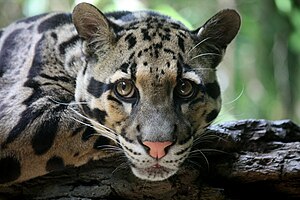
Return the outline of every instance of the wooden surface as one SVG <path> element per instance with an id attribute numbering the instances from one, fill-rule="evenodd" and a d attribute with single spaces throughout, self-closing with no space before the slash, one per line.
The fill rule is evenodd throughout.
<path id="1" fill-rule="evenodd" d="M 126 164 L 125 160 L 117 156 L 113 156 L 103 160 L 92 162 L 80 168 L 72 168 L 46 175 L 21 184 L 0 188 L 0 199 L 87 199 L 176 199 L 224 200 L 249 199 L 295 199 L 300 199 L 300 128 L 290 121 L 243 120 L 211 126 L 197 142 L 190 157 L 180 171 L 176 175 L 165 181 L 159 182 L 148 182 L 135 178 Z"/>

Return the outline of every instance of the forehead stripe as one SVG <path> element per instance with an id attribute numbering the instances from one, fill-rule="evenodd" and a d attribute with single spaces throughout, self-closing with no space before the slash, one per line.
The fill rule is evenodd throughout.
<path id="1" fill-rule="evenodd" d="M 184 39 L 182 37 L 178 36 L 178 44 L 180 48 L 182 51 L 183 52 L 185 52 Z"/>
<path id="2" fill-rule="evenodd" d="M 137 64 L 136 63 L 132 63 L 130 67 L 131 77 L 131 79 L 135 81 L 136 79 L 136 73 L 137 69 L 136 71 Z"/>
<path id="3" fill-rule="evenodd" d="M 177 80 L 179 80 L 182 76 L 182 66 L 180 62 L 181 61 L 177 61 Z"/>

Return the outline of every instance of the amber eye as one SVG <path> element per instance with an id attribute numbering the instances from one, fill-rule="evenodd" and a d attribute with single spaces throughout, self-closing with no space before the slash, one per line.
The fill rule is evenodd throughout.
<path id="1" fill-rule="evenodd" d="M 130 80 L 121 80 L 117 82 L 115 89 L 116 93 L 121 97 L 126 98 L 132 98 L 135 94 L 135 88 L 133 82 Z"/>
<path id="2" fill-rule="evenodd" d="M 183 79 L 179 81 L 175 89 L 177 95 L 181 98 L 191 98 L 194 94 L 195 92 L 194 87 L 191 81 L 184 79 Z"/>

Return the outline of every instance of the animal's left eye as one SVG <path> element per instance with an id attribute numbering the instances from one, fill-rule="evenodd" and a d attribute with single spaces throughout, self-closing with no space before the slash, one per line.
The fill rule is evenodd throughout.
<path id="1" fill-rule="evenodd" d="M 181 79 L 183 80 L 179 80 L 179 82 L 178 82 L 176 87 L 175 88 L 176 95 L 181 98 L 186 99 L 190 98 L 194 96 L 195 92 L 194 84 L 190 81 L 186 79 Z"/>
<path id="2" fill-rule="evenodd" d="M 130 80 L 121 80 L 117 82 L 115 86 L 115 92 L 118 93 L 116 94 L 122 98 L 128 99 L 133 98 L 134 98 L 135 92 L 135 87 L 132 81 Z"/>

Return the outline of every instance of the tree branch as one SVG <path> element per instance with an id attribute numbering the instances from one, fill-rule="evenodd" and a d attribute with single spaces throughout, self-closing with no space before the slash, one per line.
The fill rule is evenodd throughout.
<path id="1" fill-rule="evenodd" d="M 251 199 L 274 196 L 279 199 L 300 199 L 300 128 L 290 121 L 243 120 L 211 126 L 196 143 L 190 157 L 180 171 L 176 175 L 165 181 L 159 182 L 147 182 L 134 177 L 127 166 L 126 161 L 115 155 L 105 159 L 92 162 L 84 166 L 53 173 L 19 184 L 8 187 L 0 187 L 0 199 L 70 199 L 114 199 L 118 198 L 129 199 L 197 199 L 205 200 L 228 199 Z"/>

